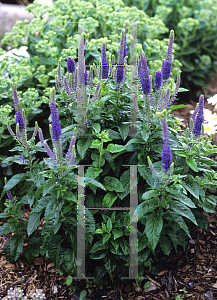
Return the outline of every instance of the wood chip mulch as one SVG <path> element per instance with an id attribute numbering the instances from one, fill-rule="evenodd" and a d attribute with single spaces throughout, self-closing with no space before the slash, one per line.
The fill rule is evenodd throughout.
<path id="1" fill-rule="evenodd" d="M 121 299 L 125 300 L 144 299 L 175 299 L 176 296 L 180 295 L 181 299 L 200 299 L 208 300 L 217 299 L 217 213 L 213 214 L 203 213 L 207 218 L 209 225 L 207 230 L 201 229 L 195 226 L 191 228 L 191 238 L 186 243 L 186 251 L 178 247 L 177 254 L 174 250 L 168 257 L 161 252 L 155 256 L 153 264 L 159 271 L 155 276 L 146 268 L 143 276 L 147 279 L 134 286 L 136 280 L 127 280 L 123 283 L 110 285 L 95 284 L 86 280 L 74 281 L 73 285 L 79 288 L 77 292 L 71 291 L 65 283 L 66 276 L 61 276 L 50 259 L 43 257 L 35 258 L 33 262 L 29 265 L 24 255 L 24 249 L 15 264 L 8 263 L 4 255 L 3 248 L 5 243 L 9 237 L 9 234 L 0 237 L 0 297 L 5 297 L 9 288 L 21 287 L 29 299 L 36 289 L 43 289 L 47 299 L 74 299 L 79 300 L 79 292 L 83 290 L 87 290 L 87 294 L 84 300 L 91 299 Z M 150 292 L 145 292 L 143 286 L 147 280 L 151 283 Z M 86 288 L 86 283 L 92 284 L 92 294 L 89 294 L 90 288 Z M 26 209 L 23 212 L 24 217 L 31 212 Z M 104 288 L 100 291 L 100 285 Z M 1 221 L 0 225 L 4 224 Z"/>

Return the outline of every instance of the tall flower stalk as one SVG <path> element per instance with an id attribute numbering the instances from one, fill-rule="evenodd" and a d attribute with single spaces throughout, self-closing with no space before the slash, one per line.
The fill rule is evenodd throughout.
<path id="1" fill-rule="evenodd" d="M 162 73 L 163 83 L 166 83 L 168 80 L 169 79 L 172 67 L 172 54 L 174 38 L 174 30 L 171 30 L 170 33 L 168 47 L 166 58 L 162 66 L 162 70 L 161 71 Z"/>
<path id="2" fill-rule="evenodd" d="M 194 124 L 193 134 L 196 136 L 194 137 L 196 137 L 200 136 L 201 132 L 201 127 L 204 121 L 204 95 L 200 95 L 199 100 L 198 113 L 197 111 L 196 118 Z"/>

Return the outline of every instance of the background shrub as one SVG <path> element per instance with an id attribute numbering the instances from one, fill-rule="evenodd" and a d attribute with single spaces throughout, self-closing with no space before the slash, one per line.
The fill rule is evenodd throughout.
<path id="1" fill-rule="evenodd" d="M 212 74 L 217 72 L 217 23 L 216 19 L 217 11 L 217 1 L 215 0 L 196 1 L 192 0 L 123 0 L 126 5 L 131 6 L 135 6 L 144 11 L 151 17 L 157 17 L 161 19 L 169 30 L 174 29 L 175 33 L 175 41 L 180 47 L 180 51 L 175 53 L 175 58 L 179 60 L 183 65 L 181 69 L 183 71 L 182 82 L 183 87 L 191 89 L 196 89 L 199 87 L 204 90 L 207 86 L 207 81 L 211 78 Z"/>

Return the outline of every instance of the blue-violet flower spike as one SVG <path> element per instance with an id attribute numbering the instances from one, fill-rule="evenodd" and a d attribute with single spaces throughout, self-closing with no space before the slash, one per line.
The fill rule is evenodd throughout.
<path id="1" fill-rule="evenodd" d="M 53 138 L 56 142 L 61 136 L 61 127 L 58 114 L 56 106 L 56 103 L 54 102 L 50 102 L 51 117 L 52 121 L 52 128 Z"/>
<path id="2" fill-rule="evenodd" d="M 169 141 L 169 133 L 167 124 L 167 120 L 166 117 L 162 117 L 160 121 L 161 121 L 162 133 L 163 144 L 162 155 L 162 166 L 165 170 L 165 172 L 168 172 L 172 163 L 172 156 Z"/>
<path id="3" fill-rule="evenodd" d="M 155 75 L 154 86 L 154 92 L 157 93 L 158 93 L 159 89 L 160 90 L 162 83 L 162 75 L 161 71 L 156 71 Z"/>
<path id="4" fill-rule="evenodd" d="M 25 124 L 23 116 L 21 110 L 20 103 L 18 98 L 17 91 L 14 85 L 12 85 L 13 100 L 14 102 L 15 110 L 16 120 L 16 124 L 19 123 L 19 129 L 25 129 Z"/>
<path id="5" fill-rule="evenodd" d="M 109 66 L 106 55 L 106 45 L 104 42 L 102 45 L 102 79 L 107 79 L 108 77 L 109 70 Z"/>
<path id="6" fill-rule="evenodd" d="M 201 95 L 199 99 L 198 114 L 197 112 L 196 119 L 194 125 L 193 133 L 195 136 L 196 137 L 200 135 L 201 133 L 201 125 L 203 124 L 204 118 L 204 95 Z"/>
<path id="7" fill-rule="evenodd" d="M 120 44 L 119 54 L 119 58 L 117 67 L 116 72 L 116 81 L 117 83 L 121 83 L 123 81 L 124 75 L 124 29 L 122 32 Z"/>
<path id="8" fill-rule="evenodd" d="M 72 59 L 74 58 L 68 57 L 67 62 L 67 69 L 69 73 L 71 73 L 75 71 L 75 66 L 76 68 L 75 64 L 75 61 Z"/>
<path id="9" fill-rule="evenodd" d="M 169 79 L 172 67 L 172 54 L 174 38 L 174 30 L 171 30 L 170 33 L 168 47 L 166 58 L 162 67 L 162 78 L 165 80 Z"/>
<path id="10" fill-rule="evenodd" d="M 143 50 L 140 57 L 141 61 L 141 83 L 143 94 L 149 94 L 151 91 L 151 84 L 148 72 L 148 68 L 146 58 L 144 51 Z"/>

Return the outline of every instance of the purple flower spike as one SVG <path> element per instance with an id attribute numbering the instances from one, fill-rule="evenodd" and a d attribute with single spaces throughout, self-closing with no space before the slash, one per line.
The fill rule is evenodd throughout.
<path id="1" fill-rule="evenodd" d="M 151 91 L 151 84 L 148 72 L 148 68 L 146 58 L 144 51 L 143 50 L 140 57 L 140 61 L 141 61 L 139 65 L 140 67 L 141 84 L 142 88 L 143 94 L 149 94 Z"/>
<path id="2" fill-rule="evenodd" d="M 7 193 L 8 198 L 10 201 L 10 203 L 14 203 L 14 200 L 12 194 L 10 190 L 8 190 Z"/>
<path id="3" fill-rule="evenodd" d="M 127 55 L 127 47 L 126 38 L 127 28 L 125 28 L 124 42 L 124 59 Z"/>
<path id="4" fill-rule="evenodd" d="M 154 92 L 157 93 L 158 93 L 159 89 L 160 90 L 162 82 L 162 75 L 161 71 L 156 71 L 155 75 L 154 88 Z"/>
<path id="5" fill-rule="evenodd" d="M 17 91 L 14 85 L 12 85 L 13 100 L 14 102 L 16 118 L 16 124 L 19 123 L 19 129 L 25 129 L 25 124 L 23 116 L 21 110 L 20 103 L 18 98 Z"/>
<path id="6" fill-rule="evenodd" d="M 75 61 L 72 59 L 74 58 L 68 57 L 67 62 L 67 69 L 69 73 L 71 73 L 75 71 Z"/>
<path id="7" fill-rule="evenodd" d="M 106 45 L 104 42 L 102 45 L 102 79 L 107 79 L 108 77 L 109 70 L 109 66 L 106 55 Z"/>
<path id="8" fill-rule="evenodd" d="M 85 85 L 88 85 L 88 76 L 86 66 L 85 67 L 84 77 Z"/>
<path id="9" fill-rule="evenodd" d="M 169 141 L 169 133 L 167 124 L 167 120 L 165 116 L 164 118 L 161 119 L 162 134 L 163 142 L 162 159 L 162 166 L 165 170 L 165 172 L 168 172 L 172 163 L 172 156 Z"/>
<path id="10" fill-rule="evenodd" d="M 168 80 L 170 76 L 172 65 L 172 54 L 174 38 L 174 30 L 171 30 L 170 33 L 168 47 L 166 58 L 163 64 L 162 69 L 162 77 L 164 80 Z"/>
<path id="11" fill-rule="evenodd" d="M 57 110 L 55 102 L 50 102 L 51 117 L 52 121 L 52 130 L 53 138 L 56 142 L 61 136 L 61 127 Z M 53 89 L 52 87 L 50 95 L 51 93 L 50 99 L 54 98 L 54 88 Z"/>
<path id="12" fill-rule="evenodd" d="M 172 62 L 169 62 L 165 60 L 162 71 L 162 76 L 164 80 L 165 80 L 169 79 L 172 67 Z"/>
<path id="13" fill-rule="evenodd" d="M 203 112 L 204 106 L 204 95 L 201 95 L 199 99 L 199 103 L 198 110 L 196 117 L 196 119 L 194 125 L 193 133 L 195 136 L 196 137 L 200 135 L 201 133 L 201 125 L 203 124 L 204 118 L 204 110 Z"/>
<path id="14" fill-rule="evenodd" d="M 124 34 L 122 30 L 122 32 L 120 44 L 119 55 L 119 59 L 116 71 L 116 81 L 117 83 L 121 83 L 123 81 L 124 75 Z"/>

